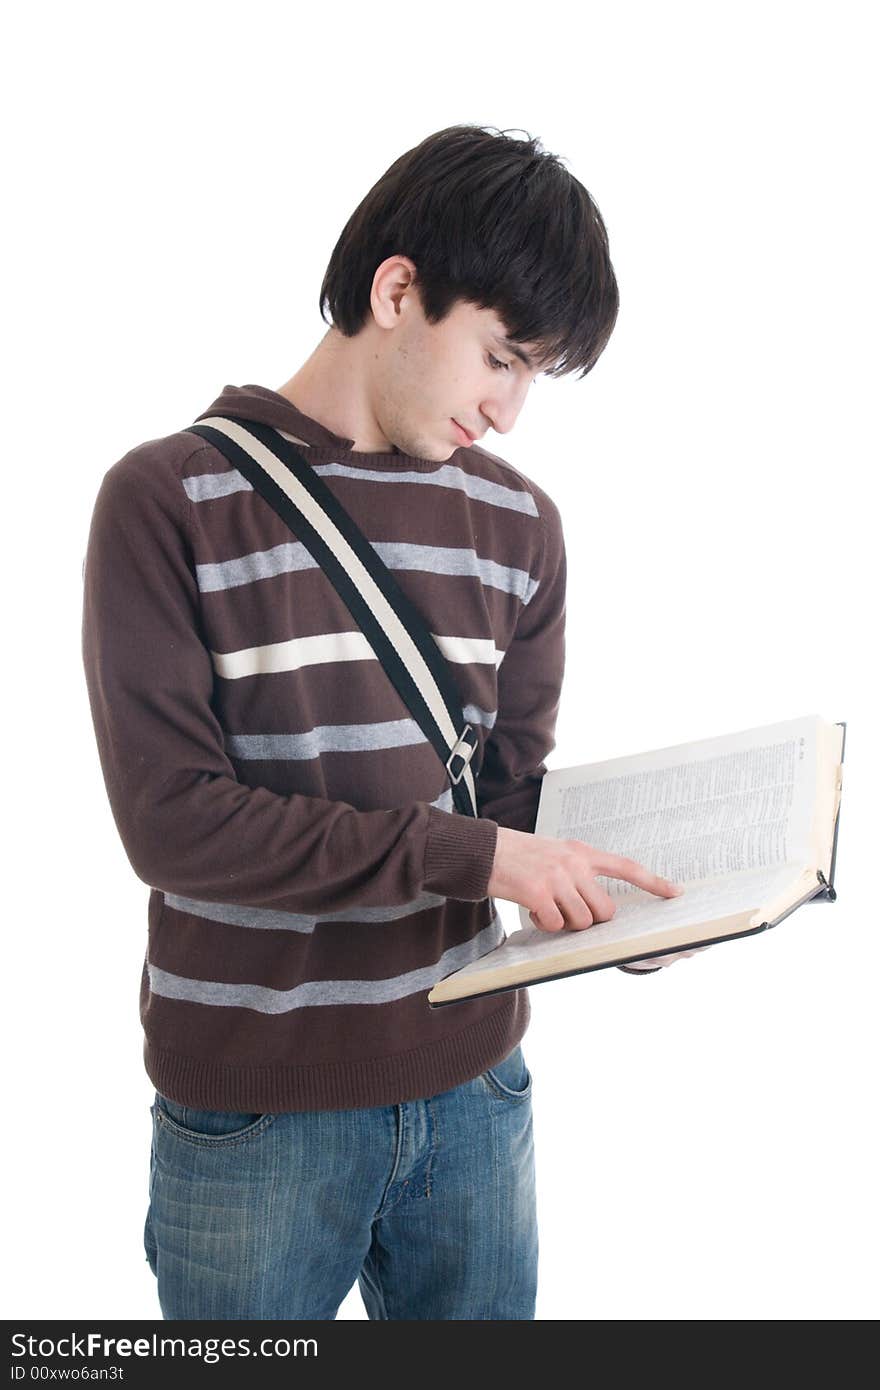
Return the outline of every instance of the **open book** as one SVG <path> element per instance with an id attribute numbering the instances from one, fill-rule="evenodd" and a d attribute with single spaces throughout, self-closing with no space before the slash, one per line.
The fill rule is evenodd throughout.
<path id="1" fill-rule="evenodd" d="M 835 898 L 833 883 L 846 725 L 813 716 L 598 763 L 547 771 L 542 782 L 535 834 L 583 841 L 594 847 L 629 857 L 686 889 L 679 898 L 660 898 L 623 880 L 598 875 L 596 881 L 615 899 L 615 916 L 586 928 L 548 933 L 533 925 L 525 908 L 519 909 L 522 926 L 487 954 L 438 982 L 426 996 L 433 1006 L 756 933 L 775 925 L 812 897 Z"/>

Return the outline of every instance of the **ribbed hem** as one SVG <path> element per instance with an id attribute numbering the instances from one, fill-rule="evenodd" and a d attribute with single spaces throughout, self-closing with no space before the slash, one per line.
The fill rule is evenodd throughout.
<path id="1" fill-rule="evenodd" d="M 492 875 L 499 825 L 493 821 L 430 807 L 424 865 L 424 890 L 465 901 L 479 901 L 488 896 L 488 883 Z"/>
<path id="2" fill-rule="evenodd" d="M 144 1064 L 154 1089 L 180 1104 L 195 1108 L 260 1113 L 368 1108 L 427 1098 L 467 1082 L 502 1060 L 522 1040 L 530 1019 L 530 1004 L 526 988 L 505 993 L 502 1004 L 483 1020 L 435 1043 L 390 1056 L 311 1065 L 277 1065 L 262 1067 L 240 1067 L 181 1056 L 153 1045 L 147 1037 L 144 1043 Z"/>

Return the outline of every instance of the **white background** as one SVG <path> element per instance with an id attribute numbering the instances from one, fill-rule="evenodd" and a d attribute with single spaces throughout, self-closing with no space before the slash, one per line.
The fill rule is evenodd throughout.
<path id="1" fill-rule="evenodd" d="M 877 784 L 876 384 L 878 373 L 877 61 L 867 4 L 697 3 L 318 8 L 210 3 L 19 8 L 7 30 L 5 240 L 7 556 L 5 779 L 6 1267 L 15 1272 L 7 1318 L 158 1318 L 161 1312 L 141 1243 L 146 1208 L 152 1090 L 142 1066 L 138 998 L 149 892 L 130 869 L 109 812 L 92 732 L 80 656 L 81 569 L 92 506 L 103 472 L 133 445 L 187 426 L 228 383 L 283 384 L 326 331 L 316 307 L 323 270 L 346 218 L 391 161 L 436 129 L 463 121 L 535 134 L 592 191 L 607 224 L 622 301 L 617 329 L 597 368 L 582 381 L 538 379 L 513 434 L 484 441 L 550 492 L 562 510 L 569 554 L 568 659 L 554 766 L 593 761 L 814 713 L 848 723 L 835 904 L 809 904 L 770 933 L 720 946 L 641 979 L 610 970 L 534 987 L 524 1052 L 533 1075 L 541 1247 L 538 1319 L 831 1319 L 876 1317 L 877 818 L 869 787 Z M 366 1317 L 355 1288 L 339 1317 Z"/>

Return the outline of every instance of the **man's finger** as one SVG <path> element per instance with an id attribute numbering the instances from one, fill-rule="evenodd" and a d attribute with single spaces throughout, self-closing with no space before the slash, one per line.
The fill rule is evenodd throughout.
<path id="1" fill-rule="evenodd" d="M 608 876 L 622 879 L 658 896 L 671 897 L 678 896 L 684 892 L 684 887 L 656 874 L 635 860 L 623 856 L 607 855 L 599 862 L 593 861 L 594 871 Z"/>

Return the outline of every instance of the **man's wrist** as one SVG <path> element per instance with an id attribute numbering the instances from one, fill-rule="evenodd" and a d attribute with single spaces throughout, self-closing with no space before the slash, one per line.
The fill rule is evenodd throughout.
<path id="1" fill-rule="evenodd" d="M 488 884 L 492 876 L 499 828 L 497 823 L 487 818 L 475 818 L 429 806 L 423 881 L 424 890 L 466 901 L 480 901 L 488 896 Z"/>

